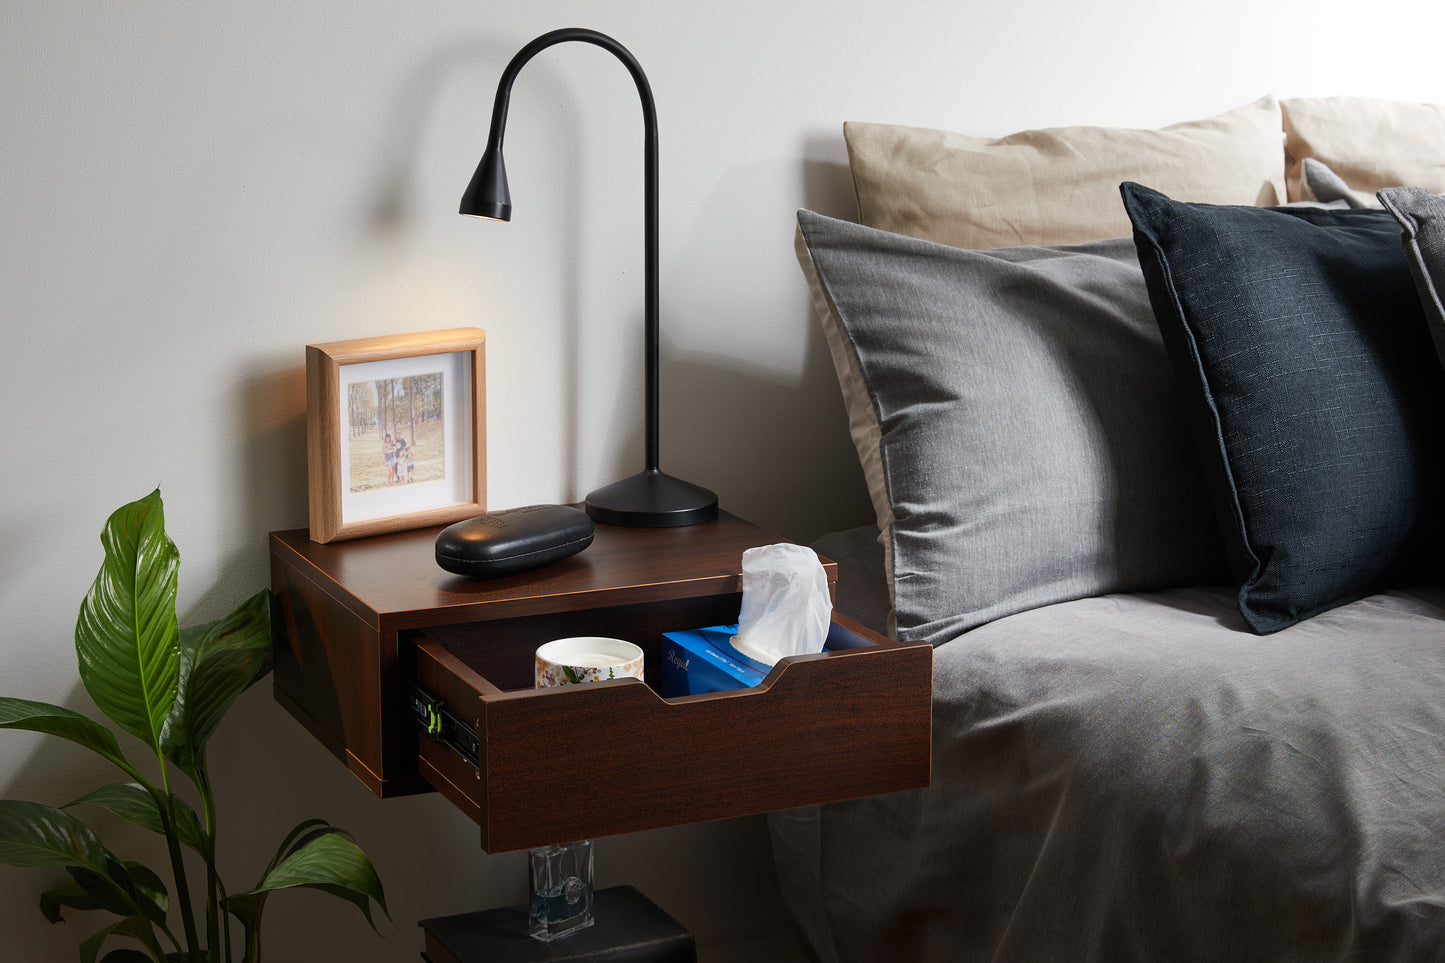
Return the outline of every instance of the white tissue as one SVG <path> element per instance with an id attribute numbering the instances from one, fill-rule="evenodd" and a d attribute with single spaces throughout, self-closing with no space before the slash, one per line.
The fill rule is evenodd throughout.
<path id="1" fill-rule="evenodd" d="M 742 556 L 742 599 L 738 634 L 733 641 L 734 647 L 750 658 L 771 666 L 785 656 L 822 652 L 831 620 L 832 606 L 826 573 L 815 551 L 803 546 L 784 543 L 747 549 Z"/>

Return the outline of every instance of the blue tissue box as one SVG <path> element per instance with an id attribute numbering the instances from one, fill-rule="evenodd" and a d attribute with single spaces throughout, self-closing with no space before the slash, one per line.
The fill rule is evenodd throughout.
<path id="1" fill-rule="evenodd" d="M 732 646 L 731 640 L 737 633 L 738 625 L 724 625 L 693 630 L 664 633 L 663 656 L 663 675 L 659 692 L 664 698 L 759 685 L 771 670 L 769 666 L 743 655 Z"/>

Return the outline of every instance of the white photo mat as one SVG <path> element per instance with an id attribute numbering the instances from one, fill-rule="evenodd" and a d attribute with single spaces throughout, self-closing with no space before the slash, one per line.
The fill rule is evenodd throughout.
<path id="1" fill-rule="evenodd" d="M 341 367 L 337 417 L 339 425 L 349 425 L 349 400 L 353 384 L 360 386 L 436 373 L 442 376 L 441 395 L 444 461 L 443 478 L 412 483 L 401 482 L 380 488 L 354 490 L 351 451 L 361 440 L 348 434 L 342 449 L 341 519 L 344 524 L 442 508 L 471 500 L 472 435 L 470 393 L 472 369 L 470 352 L 458 352 L 346 365 Z"/>

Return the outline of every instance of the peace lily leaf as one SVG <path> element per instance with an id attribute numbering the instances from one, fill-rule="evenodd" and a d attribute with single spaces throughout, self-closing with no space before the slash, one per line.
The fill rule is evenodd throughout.
<path id="1" fill-rule="evenodd" d="M 81 963 L 94 963 L 100 950 L 106 939 L 113 935 L 130 937 L 149 945 L 154 944 L 154 935 L 148 922 L 141 916 L 131 916 L 118 921 L 102 929 L 82 942 L 79 956 Z M 132 948 L 124 948 L 110 951 L 101 963 L 152 963 L 152 957 Z"/>
<path id="2" fill-rule="evenodd" d="M 270 670 L 269 594 L 261 591 L 219 622 L 181 632 L 174 616 L 179 555 L 166 535 L 159 490 L 113 513 L 101 535 L 106 558 L 78 614 L 75 638 L 80 677 L 98 708 L 113 723 L 142 740 L 193 777 L 208 812 L 215 801 L 204 763 L 207 742 L 238 695 Z M 61 921 L 63 909 L 112 911 L 118 921 L 81 943 L 81 963 L 155 963 L 212 963 L 232 959 L 229 929 L 223 937 L 215 914 L 223 888 L 214 867 L 214 841 L 190 806 L 152 787 L 124 758 L 114 733 L 102 723 L 62 707 L 28 700 L 0 698 L 0 728 L 36 731 L 70 740 L 115 763 L 135 781 L 104 786 L 69 805 L 97 805 L 146 829 L 166 835 L 176 897 L 156 873 L 142 864 L 117 860 L 86 824 L 65 810 L 30 802 L 0 800 L 0 864 L 64 867 L 71 880 L 43 893 L 39 907 L 48 920 Z M 304 821 L 286 838 L 255 891 L 225 901 L 225 908 L 246 923 L 246 960 L 259 948 L 259 919 L 270 891 L 301 886 L 329 892 L 358 906 L 371 924 L 373 899 L 391 919 L 373 866 L 364 854 L 324 820 Z M 188 885 L 182 843 L 200 852 L 208 867 L 200 900 Z M 183 944 L 165 925 L 168 911 L 177 909 L 184 925 Z M 112 936 L 140 944 L 104 951 Z M 206 907 L 204 939 L 195 908 L 204 900 Z M 171 952 L 160 946 L 159 933 L 165 933 Z"/>
<path id="3" fill-rule="evenodd" d="M 265 892 L 254 892 L 230 896 L 225 902 L 225 908 L 245 924 L 248 934 L 259 925 L 266 898 L 269 894 Z"/>
<path id="4" fill-rule="evenodd" d="M 58 736 L 88 748 L 129 772 L 134 772 L 124 757 L 113 733 L 108 728 L 81 714 L 63 707 L 41 702 L 5 697 L 0 697 L 0 728 L 6 728 L 33 731 Z"/>
<path id="5" fill-rule="evenodd" d="M 62 906 L 80 910 L 92 910 L 102 908 L 100 903 L 73 879 L 69 879 L 58 886 L 41 894 L 39 905 L 41 911 L 51 923 L 63 922 Z"/>
<path id="6" fill-rule="evenodd" d="M 105 927 L 101 930 L 93 934 L 82 942 L 79 949 L 79 958 L 82 963 L 94 963 L 101 947 L 105 940 L 126 920 L 122 920 Z"/>
<path id="7" fill-rule="evenodd" d="M 0 800 L 0 863 L 26 867 L 49 866 L 82 866 L 103 873 L 109 855 L 98 837 L 87 825 L 68 813 L 47 805 L 17 800 Z"/>
<path id="8" fill-rule="evenodd" d="M 329 832 L 336 832 L 348 835 L 344 831 L 332 826 L 325 819 L 313 818 L 300 822 L 283 840 L 267 867 L 263 876 L 272 872 L 281 861 L 295 848 L 301 848 L 313 839 Z"/>
<path id="9" fill-rule="evenodd" d="M 112 870 L 123 874 L 125 869 L 116 861 L 110 871 L 102 872 L 79 866 L 67 866 L 66 870 L 80 887 L 99 903 L 103 909 L 120 916 L 128 916 L 136 912 L 139 908 L 132 894 L 129 879 L 119 881 L 112 877 Z"/>
<path id="10" fill-rule="evenodd" d="M 152 957 L 138 950 L 127 948 L 122 948 L 109 952 L 100 963 L 152 963 Z"/>
<path id="11" fill-rule="evenodd" d="M 322 834 L 336 830 L 325 819 L 313 818 L 301 822 L 289 832 L 277 849 L 262 875 L 263 881 L 290 852 Z M 267 894 L 261 890 L 246 894 L 238 894 L 227 899 L 226 908 L 246 925 L 248 931 L 253 930 L 259 925 Z"/>
<path id="12" fill-rule="evenodd" d="M 40 895 L 40 910 L 51 923 L 62 923 L 61 906 L 76 909 L 107 909 L 128 916 L 133 908 L 133 901 L 124 889 L 90 869 L 68 866 L 71 879 Z M 162 924 L 172 899 L 159 876 L 141 863 L 127 862 L 124 868 L 131 888 L 150 905 L 142 904 L 143 911 Z"/>
<path id="13" fill-rule="evenodd" d="M 97 902 L 101 908 L 124 918 L 139 916 L 151 922 L 164 925 L 169 904 L 169 897 L 164 884 L 153 870 L 137 862 L 121 862 L 111 857 L 107 862 L 104 872 L 98 872 L 85 867 L 69 866 L 65 868 L 77 885 Z"/>
<path id="14" fill-rule="evenodd" d="M 95 704 L 113 722 L 154 748 L 159 747 L 162 729 L 176 698 L 180 656 L 175 604 L 179 555 L 164 529 L 162 500 L 158 489 L 144 498 L 118 509 L 107 522 L 101 538 L 106 552 L 104 562 L 80 609 L 75 636 L 79 675 Z"/>
<path id="15" fill-rule="evenodd" d="M 168 758 L 195 780 L 199 780 L 199 764 L 205 745 L 237 697 L 271 670 L 270 595 L 262 589 L 225 618 L 203 626 L 186 628 L 180 632 L 181 659 L 180 682 L 176 700 L 164 728 L 162 748 Z"/>
<path id="16" fill-rule="evenodd" d="M 263 874 L 263 881 L 293 852 L 300 850 L 322 836 L 333 833 L 349 836 L 345 831 L 333 826 L 324 819 L 315 818 L 301 821 L 282 841 Z M 227 909 L 245 923 L 250 938 L 255 939 L 254 931 L 259 926 L 268 891 L 258 890 L 232 897 L 227 902 Z M 369 907 L 364 907 L 363 911 L 370 921 Z M 330 892 L 325 886 L 318 885 L 314 888 Z"/>
<path id="17" fill-rule="evenodd" d="M 347 900 L 357 906 L 375 929 L 369 902 L 374 900 L 390 920 L 380 881 L 371 862 L 357 846 L 335 833 L 326 833 L 293 852 L 267 873 L 255 890 L 228 901 L 228 907 L 250 925 L 259 914 L 266 894 L 281 889 L 300 886 L 318 889 Z"/>
<path id="18" fill-rule="evenodd" d="M 117 783 L 102 787 L 68 804 L 66 809 L 83 804 L 99 806 L 143 828 L 162 835 L 166 832 L 160 809 L 152 794 L 137 783 Z M 191 807 L 179 798 L 171 797 L 174 807 L 177 833 L 181 841 L 202 855 L 208 857 L 209 845 L 197 815 Z"/>
<path id="19" fill-rule="evenodd" d="M 132 861 L 126 861 L 125 866 L 133 886 L 134 894 L 146 918 L 158 924 L 164 924 L 169 906 L 169 894 L 163 880 L 152 870 L 143 864 Z"/>

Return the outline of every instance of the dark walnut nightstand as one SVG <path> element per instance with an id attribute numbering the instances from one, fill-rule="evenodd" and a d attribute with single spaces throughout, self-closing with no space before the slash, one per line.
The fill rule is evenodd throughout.
<path id="1" fill-rule="evenodd" d="M 600 635 L 629 639 L 645 649 L 647 678 L 660 679 L 662 632 L 737 622 L 740 604 L 742 551 L 783 539 L 725 513 L 716 521 L 683 528 L 643 529 L 598 525 L 594 543 L 580 555 L 532 572 L 488 581 L 464 580 L 437 567 L 433 555 L 436 528 L 319 545 L 302 530 L 271 534 L 271 565 L 275 607 L 275 697 L 380 797 L 437 789 L 480 825 L 480 848 L 493 853 L 745 815 L 924 786 L 930 781 L 932 649 L 927 645 L 899 645 L 835 614 L 825 653 L 783 659 L 758 687 L 663 700 L 646 682 L 630 679 L 541 691 L 533 690 L 533 652 L 540 643 L 565 636 Z M 824 560 L 832 584 L 837 566 Z"/>

